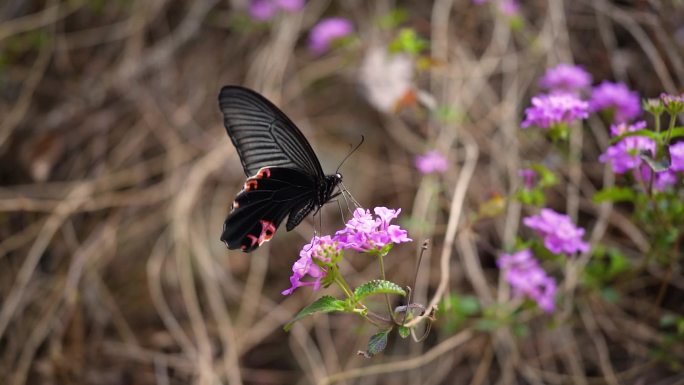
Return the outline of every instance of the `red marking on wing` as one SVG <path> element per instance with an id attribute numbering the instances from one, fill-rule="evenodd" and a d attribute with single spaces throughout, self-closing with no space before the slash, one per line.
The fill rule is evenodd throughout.
<path id="1" fill-rule="evenodd" d="M 257 179 L 266 178 L 270 178 L 271 172 L 269 168 L 268 168 L 265 167 L 260 169 L 255 177 Z"/>
<path id="2" fill-rule="evenodd" d="M 258 187 L 258 183 L 256 179 L 249 178 L 246 182 L 243 189 L 245 191 L 250 191 L 257 188 Z"/>
<path id="3" fill-rule="evenodd" d="M 251 245 L 249 246 L 254 246 L 257 242 L 261 243 L 257 237 L 251 234 L 247 234 L 247 236 L 251 241 Z"/>
<path id="4" fill-rule="evenodd" d="M 276 229 L 273 223 L 269 221 L 265 220 L 260 220 L 260 222 L 262 226 L 262 230 L 259 238 L 260 242 L 260 244 L 271 239 L 275 233 Z"/>

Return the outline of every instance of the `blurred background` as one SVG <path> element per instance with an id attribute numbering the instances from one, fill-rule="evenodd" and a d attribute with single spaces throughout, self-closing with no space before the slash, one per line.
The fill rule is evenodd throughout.
<path id="1" fill-rule="evenodd" d="M 658 322 L 667 311 L 683 315 L 684 282 L 680 269 L 671 270 L 667 293 L 655 303 L 663 271 L 645 272 L 610 292 L 608 285 L 576 294 L 583 299 L 550 315 L 528 308 L 513 322 L 487 323 L 487 309 L 509 297 L 495 264 L 497 252 L 514 243 L 527 208 L 509 197 L 522 183 L 517 171 L 528 162 L 540 162 L 556 170 L 561 183 L 548 191 L 547 204 L 571 215 L 587 232 L 587 239 L 620 246 L 628 256 L 639 256 L 650 242 L 630 220 L 628 208 L 597 205 L 590 197 L 606 180 L 605 166 L 596 160 L 608 141 L 608 126 L 597 118 L 571 138 L 574 163 L 562 163 L 545 137 L 519 126 L 544 70 L 563 62 L 582 65 L 598 83 L 602 79 L 624 82 L 643 97 L 682 92 L 684 81 L 684 4 L 680 1 L 538 0 L 336 1 L 112 0 L 3 0 L 0 4 L 0 378 L 1 384 L 489 384 L 671 384 L 684 381 L 682 339 Z M 227 250 L 219 240 L 223 221 L 245 177 L 234 148 L 226 134 L 216 99 L 222 85 L 239 84 L 262 93 L 294 120 L 315 148 L 326 173 L 332 173 L 363 134 L 366 142 L 340 168 L 346 185 L 362 206 L 402 208 L 399 222 L 415 241 L 395 248 L 386 260 L 389 280 L 411 286 L 421 242 L 430 239 L 414 289 L 416 303 L 440 302 L 441 309 L 427 338 L 419 342 L 392 336 L 385 352 L 368 360 L 357 354 L 376 330 L 351 315 L 320 315 L 301 321 L 288 334 L 281 327 L 303 307 L 322 294 L 303 288 L 283 297 L 294 260 L 315 231 L 311 217 L 290 233 L 281 228 L 273 239 L 251 254 Z M 341 268 L 352 284 L 377 277 L 377 265 L 367 256 L 350 253 Z M 344 225 L 337 204 L 324 207 L 320 232 L 330 234 Z M 449 161 L 431 172 L 415 167 L 416 156 L 435 150 Z M 460 225 L 458 233 L 447 231 L 449 222 Z M 338 22 L 321 27 L 321 21 L 332 18 Z M 340 296 L 332 287 L 322 293 Z M 567 271 L 557 277 L 578 277 Z"/>

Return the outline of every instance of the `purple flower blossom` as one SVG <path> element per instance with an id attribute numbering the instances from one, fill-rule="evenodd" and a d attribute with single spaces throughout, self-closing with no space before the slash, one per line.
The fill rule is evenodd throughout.
<path id="1" fill-rule="evenodd" d="M 476 5 L 481 5 L 486 3 L 490 0 L 472 0 L 472 3 Z"/>
<path id="2" fill-rule="evenodd" d="M 435 172 L 440 173 L 446 172 L 448 168 L 448 162 L 445 156 L 438 151 L 434 150 L 430 151 L 423 155 L 416 156 L 415 161 L 415 165 L 418 170 L 423 174 L 427 174 Z"/>
<path id="3" fill-rule="evenodd" d="M 333 41 L 350 35 L 353 31 L 353 26 L 351 22 L 344 18 L 329 18 L 320 21 L 319 23 L 312 28 L 309 37 L 309 47 L 312 52 L 316 54 L 321 54 L 327 51 Z"/>
<path id="4" fill-rule="evenodd" d="M 249 5 L 249 14 L 254 20 L 261 21 L 266 21 L 271 19 L 274 15 L 277 10 L 275 4 L 270 0 L 252 0 Z"/>
<path id="5" fill-rule="evenodd" d="M 266 21 L 271 19 L 279 9 L 291 12 L 300 11 L 304 5 L 304 0 L 251 0 L 249 7 L 249 14 L 254 20 L 261 21 Z"/>
<path id="6" fill-rule="evenodd" d="M 499 9 L 501 13 L 509 17 L 510 17 L 518 15 L 520 8 L 520 6 L 517 0 L 500 0 L 499 5 Z"/>
<path id="7" fill-rule="evenodd" d="M 511 286 L 515 297 L 520 297 L 525 296 L 535 301 L 541 309 L 548 313 L 554 312 L 555 306 L 555 296 L 557 287 L 554 278 L 547 275 L 545 271 L 541 268 L 529 249 L 525 249 L 512 254 L 502 254 L 497 261 L 497 266 L 504 271 L 504 276 L 506 280 Z"/>
<path id="8" fill-rule="evenodd" d="M 286 11 L 295 12 L 301 10 L 304 6 L 306 1 L 302 0 L 275 0 L 276 5 L 281 9 Z"/>
<path id="9" fill-rule="evenodd" d="M 652 139 L 641 136 L 631 136 L 623 138 L 620 142 L 608 147 L 604 153 L 600 155 L 599 161 L 605 163 L 610 161 L 614 172 L 620 174 L 636 168 L 643 162 L 639 155 L 643 150 L 651 153 L 655 153 L 656 144 Z M 641 130 L 646 127 L 646 122 L 640 121 L 633 124 L 622 123 L 611 126 L 611 132 L 612 136 L 617 136 L 629 132 Z"/>
<path id="10" fill-rule="evenodd" d="M 398 216 L 402 209 L 395 210 L 382 207 L 376 207 L 374 211 L 378 218 L 374 218 L 370 211 L 358 208 L 354 211 L 353 216 L 347 223 L 344 229 L 337 232 L 333 238 L 343 249 L 351 249 L 362 252 L 367 252 L 380 251 L 390 244 L 408 242 L 413 240 L 408 237 L 407 231 L 402 229 L 396 225 L 390 225 L 390 222 Z"/>
<path id="11" fill-rule="evenodd" d="M 568 124 L 580 119 L 584 119 L 588 117 L 588 103 L 579 99 L 576 95 L 565 93 L 556 93 L 547 95 L 543 94 L 533 97 L 531 101 L 532 105 L 525 110 L 526 117 L 521 126 L 525 128 L 533 125 L 542 128 L 547 129 L 555 125 L 564 123 Z"/>
<path id="12" fill-rule="evenodd" d="M 579 66 L 562 63 L 555 67 L 548 69 L 540 81 L 540 85 L 541 87 L 551 91 L 576 92 L 587 88 L 590 86 L 592 78 L 590 74 L 581 67 Z"/>
<path id="13" fill-rule="evenodd" d="M 524 218 L 523 223 L 534 230 L 544 238 L 544 246 L 550 251 L 556 254 L 562 253 L 571 254 L 588 251 L 589 245 L 582 240 L 585 230 L 574 225 L 569 216 L 558 213 L 548 208 L 541 209 L 540 214 Z"/>
<path id="14" fill-rule="evenodd" d="M 523 178 L 523 184 L 525 188 L 529 190 L 534 188 L 536 184 L 537 172 L 532 169 L 521 169 L 518 171 L 518 175 Z"/>
<path id="15" fill-rule="evenodd" d="M 684 142 L 679 142 L 670 145 L 669 150 L 671 161 L 670 170 L 675 171 L 684 171 Z"/>
<path id="16" fill-rule="evenodd" d="M 613 122 L 620 123 L 630 120 L 639 116 L 641 112 L 640 99 L 638 93 L 630 90 L 624 83 L 613 83 L 608 81 L 604 81 L 593 89 L 591 99 L 589 102 L 591 110 L 595 112 L 600 111 L 609 110 L 613 112 Z"/>
<path id="17" fill-rule="evenodd" d="M 292 269 L 293 273 L 290 279 L 291 287 L 282 292 L 283 295 L 290 295 L 298 287 L 307 286 L 311 286 L 315 292 L 320 288 L 321 283 L 321 279 L 327 275 L 327 270 L 319 265 L 329 264 L 339 257 L 340 249 L 340 244 L 329 236 L 320 237 L 314 236 L 309 244 L 305 245 L 300 252 L 300 258 L 293 265 Z M 301 280 L 307 275 L 314 280 L 306 281 Z"/>

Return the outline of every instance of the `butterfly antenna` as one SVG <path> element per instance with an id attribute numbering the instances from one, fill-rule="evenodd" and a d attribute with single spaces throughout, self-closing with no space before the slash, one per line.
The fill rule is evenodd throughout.
<path id="1" fill-rule="evenodd" d="M 339 170 L 345 161 L 362 145 L 365 139 L 365 138 L 362 134 L 361 139 L 361 141 L 349 152 L 341 162 L 338 167 L 336 171 L 336 175 L 339 171 Z"/>

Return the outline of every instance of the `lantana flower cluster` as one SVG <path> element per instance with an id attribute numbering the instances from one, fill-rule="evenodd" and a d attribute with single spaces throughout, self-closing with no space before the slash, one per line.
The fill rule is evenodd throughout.
<path id="1" fill-rule="evenodd" d="M 548 313 L 554 312 L 554 300 L 557 288 L 555 279 L 545 272 L 534 257 L 530 249 L 524 249 L 511 254 L 504 253 L 497 259 L 497 265 L 504 275 L 505 280 L 512 288 L 514 297 L 526 297 L 535 301 L 541 309 Z M 554 254 L 561 254 L 572 255 L 578 252 L 585 252 L 589 250 L 589 245 L 581 238 L 584 236 L 585 230 L 574 225 L 568 216 L 558 213 L 551 209 L 543 208 L 539 214 L 530 216 L 523 219 L 523 223 L 534 230 L 542 237 L 544 247 Z"/>
<path id="2" fill-rule="evenodd" d="M 639 95 L 624 84 L 604 81 L 592 89 L 588 98 L 584 100 L 582 94 L 590 85 L 592 77 L 582 67 L 566 64 L 559 64 L 558 66 L 548 69 L 540 81 L 540 86 L 549 92 L 545 94 L 539 94 L 531 99 L 532 106 L 525 110 L 525 118 L 521 126 L 525 128 L 535 126 L 545 129 L 556 128 L 560 125 L 573 123 L 587 118 L 590 111 L 611 114 L 614 124 L 628 122 L 638 117 L 641 112 Z"/>
<path id="3" fill-rule="evenodd" d="M 526 117 L 521 125 L 523 129 L 532 126 L 536 126 L 544 129 L 548 129 L 561 124 L 569 124 L 578 120 L 586 119 L 588 115 L 589 104 L 581 99 L 576 95 L 572 93 L 554 93 L 546 95 L 542 94 L 534 97 L 531 99 L 532 106 L 525 110 Z"/>
<path id="4" fill-rule="evenodd" d="M 352 34 L 354 30 L 352 22 L 348 19 L 340 17 L 332 17 L 320 20 L 311 30 L 309 34 L 308 43 L 309 50 L 316 55 L 320 55 L 329 50 L 335 41 L 346 37 Z M 279 11 L 283 11 L 292 13 L 301 11 L 305 5 L 305 0 L 251 0 L 247 10 L 250 17 L 257 22 L 266 22 L 274 18 Z"/>
<path id="5" fill-rule="evenodd" d="M 281 10 L 289 12 L 296 12 L 301 10 L 305 4 L 305 0 L 252 0 L 249 5 L 249 14 L 254 20 L 261 21 L 267 21 L 273 18 L 278 11 Z"/>
<path id="6" fill-rule="evenodd" d="M 415 165 L 418 170 L 423 174 L 439 173 L 443 173 L 447 171 L 448 167 L 448 161 L 446 157 L 440 152 L 436 150 L 433 150 L 421 155 L 416 156 L 415 161 Z"/>
<path id="7" fill-rule="evenodd" d="M 564 253 L 570 255 L 580 252 L 584 252 L 588 251 L 589 247 L 588 243 L 584 242 L 582 238 L 585 234 L 585 230 L 574 225 L 570 217 L 548 208 L 543 208 L 539 214 L 524 218 L 522 223 L 534 230 L 543 238 L 544 246 L 553 253 L 558 254 Z"/>
<path id="8" fill-rule="evenodd" d="M 283 291 L 282 295 L 290 295 L 297 287 L 310 286 L 315 291 L 321 287 L 321 282 L 340 260 L 344 250 L 353 250 L 370 254 L 385 255 L 394 244 L 413 241 L 408 236 L 408 232 L 399 226 L 389 223 L 400 215 L 401 209 L 396 210 L 378 206 L 374 210 L 375 216 L 371 215 L 370 210 L 358 208 L 354 211 L 353 216 L 346 224 L 344 229 L 337 232 L 334 236 L 314 237 L 300 252 L 300 258 L 294 264 L 292 269 L 293 273 L 290 279 L 291 287 Z"/>
<path id="9" fill-rule="evenodd" d="M 618 174 L 632 173 L 636 179 L 651 185 L 656 191 L 664 191 L 675 185 L 678 179 L 678 174 L 684 170 L 684 142 L 670 143 L 668 147 L 670 165 L 665 169 L 655 170 L 645 162 L 644 157 L 652 158 L 656 156 L 656 141 L 646 136 L 636 135 L 624 137 L 618 142 L 606 148 L 605 152 L 599 157 L 599 161 L 604 163 L 610 162 L 614 172 Z M 674 107 L 671 112 L 677 114 L 684 108 L 684 97 L 662 94 L 659 99 L 650 99 L 644 102 L 644 108 L 658 116 L 665 110 L 669 111 Z M 638 121 L 632 124 L 624 122 L 611 125 L 611 137 L 617 137 L 626 133 L 647 129 L 646 121 Z M 682 107 L 677 109 L 678 104 Z"/>
<path id="10" fill-rule="evenodd" d="M 310 51 L 315 54 L 318 55 L 322 54 L 329 50 L 331 46 L 335 41 L 351 35 L 354 30 L 353 24 L 347 19 L 339 17 L 334 17 L 321 20 L 320 22 L 313 27 L 309 35 L 309 40 L 308 42 Z"/>
<path id="11" fill-rule="evenodd" d="M 497 261 L 497 265 L 504 273 L 504 279 L 511 285 L 514 297 L 527 297 L 535 301 L 541 309 L 548 313 L 554 312 L 555 306 L 555 298 L 557 287 L 555 279 L 547 274 L 541 267 L 528 248 L 511 254 L 502 254 Z"/>
<path id="12" fill-rule="evenodd" d="M 623 139 L 614 145 L 607 147 L 605 152 L 599 158 L 600 163 L 610 162 L 615 173 L 620 174 L 633 170 L 639 167 L 643 162 L 640 156 L 642 152 L 646 152 L 651 155 L 655 154 L 656 142 L 649 138 L 641 136 L 630 136 Z M 611 126 L 611 136 L 615 137 L 625 133 L 637 131 L 646 128 L 646 121 L 640 121 L 633 124 L 623 123 Z"/>

